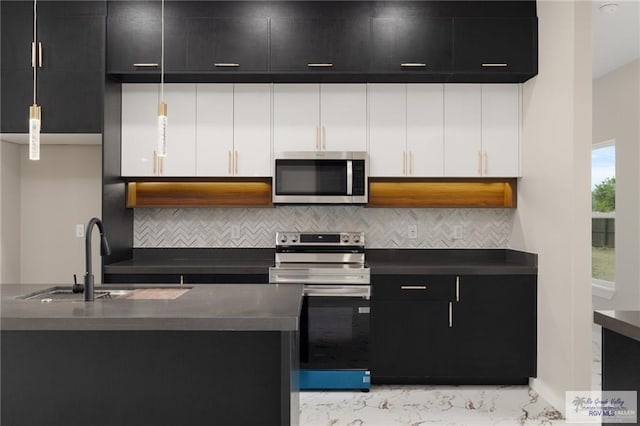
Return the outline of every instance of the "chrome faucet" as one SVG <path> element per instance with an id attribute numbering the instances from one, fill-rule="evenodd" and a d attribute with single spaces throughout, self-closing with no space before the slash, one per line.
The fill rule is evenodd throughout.
<path id="1" fill-rule="evenodd" d="M 85 237 L 86 273 L 84 277 L 84 301 L 94 301 L 94 277 L 92 273 L 92 258 L 91 253 L 92 249 L 91 238 L 93 226 L 97 225 L 100 233 L 101 243 L 101 247 L 100 252 L 101 256 L 106 256 L 110 254 L 110 250 L 104 231 L 102 221 L 98 218 L 94 217 L 88 222 L 85 233 Z"/>

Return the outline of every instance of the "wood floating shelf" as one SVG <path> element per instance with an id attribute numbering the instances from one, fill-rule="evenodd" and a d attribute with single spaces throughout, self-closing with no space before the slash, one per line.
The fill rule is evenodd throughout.
<path id="1" fill-rule="evenodd" d="M 425 179 L 421 180 L 395 179 L 383 179 L 369 178 L 369 200 L 368 207 L 435 207 L 498 208 L 516 208 L 516 179 Z"/>
<path id="2" fill-rule="evenodd" d="M 267 178 L 263 180 L 239 181 L 161 181 L 127 182 L 127 208 L 142 207 L 272 207 L 271 180 Z"/>

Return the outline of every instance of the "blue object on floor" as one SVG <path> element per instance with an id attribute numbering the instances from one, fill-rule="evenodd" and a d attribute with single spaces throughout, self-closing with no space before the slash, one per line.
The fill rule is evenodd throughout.
<path id="1" fill-rule="evenodd" d="M 308 370 L 302 369 L 300 372 L 300 389 L 303 390 L 370 390 L 370 371 L 366 370 Z"/>

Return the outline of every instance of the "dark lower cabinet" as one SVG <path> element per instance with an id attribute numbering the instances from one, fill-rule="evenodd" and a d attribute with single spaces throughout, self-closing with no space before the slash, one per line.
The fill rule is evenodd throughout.
<path id="1" fill-rule="evenodd" d="M 37 88 L 37 101 L 42 109 L 42 133 L 100 133 L 102 129 L 103 92 L 105 69 L 104 60 L 105 38 L 105 2 L 46 2 L 38 7 L 37 38 L 40 48 L 36 54 Z M 2 2 L 2 39 L 12 42 L 2 43 L 2 79 L 1 131 L 8 133 L 26 133 L 28 129 L 28 108 L 33 102 L 33 69 L 31 65 L 31 46 L 33 33 L 24 29 L 33 29 L 33 4 L 29 2 Z"/>
<path id="2" fill-rule="evenodd" d="M 433 276 L 372 275 L 371 331 L 372 347 L 372 379 L 374 383 L 399 383 L 504 384 L 527 383 L 529 377 L 536 377 L 536 305 L 537 279 L 535 275 Z M 389 291 L 400 288 L 405 291 Z"/>

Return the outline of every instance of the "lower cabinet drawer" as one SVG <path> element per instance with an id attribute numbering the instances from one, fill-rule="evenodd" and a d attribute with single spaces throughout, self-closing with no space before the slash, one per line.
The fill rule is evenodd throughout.
<path id="1" fill-rule="evenodd" d="M 450 300 L 452 301 L 456 299 L 456 284 L 457 276 L 453 275 L 435 275 L 431 276 L 417 275 L 392 275 L 387 276 L 372 276 L 372 299 L 397 300 Z"/>

